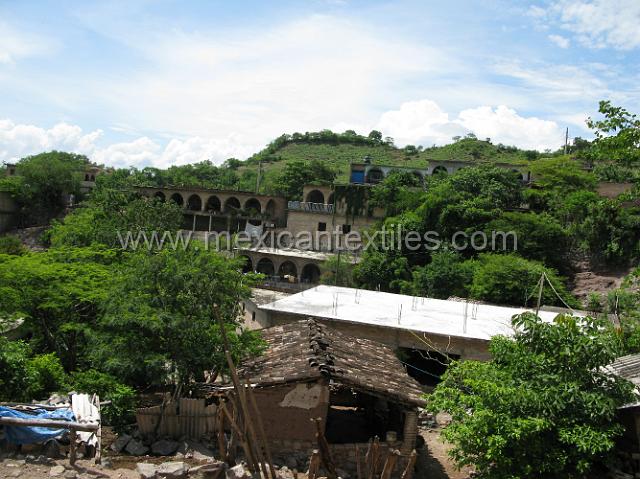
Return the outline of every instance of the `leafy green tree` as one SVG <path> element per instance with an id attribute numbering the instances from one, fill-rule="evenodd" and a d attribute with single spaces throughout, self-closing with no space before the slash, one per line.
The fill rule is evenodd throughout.
<path id="1" fill-rule="evenodd" d="M 31 334 L 30 345 L 35 353 L 55 352 L 68 370 L 74 369 L 83 362 L 86 351 L 86 333 L 95 323 L 99 305 L 106 295 L 105 288 L 111 275 L 111 265 L 117 258 L 118 252 L 97 248 L 59 248 L 41 252 L 33 252 L 18 256 L 0 255 L 0 317 L 11 318 L 24 318 L 26 328 Z"/>
<path id="2" fill-rule="evenodd" d="M 410 275 L 407 259 L 394 251 L 384 252 L 372 250 L 368 250 L 364 253 L 362 261 L 354 267 L 353 277 L 357 284 L 367 289 L 391 292 L 399 292 L 405 283 L 410 280 Z"/>
<path id="3" fill-rule="evenodd" d="M 321 271 L 320 282 L 323 284 L 333 285 L 345 287 L 355 287 L 355 282 L 353 278 L 353 271 L 354 267 L 353 262 L 353 257 L 348 253 L 341 253 L 340 256 L 336 255 L 332 255 L 324 262 L 320 265 Z"/>
<path id="4" fill-rule="evenodd" d="M 392 171 L 384 180 L 372 189 L 370 201 L 370 205 L 374 207 L 379 207 L 385 209 L 385 216 L 393 216 L 408 209 L 415 209 L 418 205 L 421 198 L 421 191 L 416 191 L 416 189 L 421 187 L 421 180 L 415 175 L 409 172 L 403 171 Z"/>
<path id="5" fill-rule="evenodd" d="M 167 382 L 186 383 L 193 379 L 204 380 L 204 370 L 223 369 L 225 363 L 219 326 L 215 322 L 214 307 L 223 319 L 232 343 L 232 352 L 236 359 L 257 351 L 261 343 L 254 334 L 247 332 L 238 333 L 238 301 L 248 296 L 251 277 L 240 273 L 241 263 L 194 246 L 184 250 L 164 249 L 156 253 L 136 253 L 119 269 L 102 305 L 103 312 L 93 336 L 92 360 L 95 367 L 118 378 L 127 384 L 139 386 L 163 384 Z"/>
<path id="6" fill-rule="evenodd" d="M 405 289 L 406 293 L 433 298 L 446 299 L 452 296 L 463 297 L 468 297 L 468 289 L 471 283 L 473 272 L 472 263 L 464 261 L 460 254 L 448 249 L 443 249 L 432 254 L 430 263 L 424 266 L 415 268 L 412 272 L 413 279 L 409 288 Z"/>
<path id="7" fill-rule="evenodd" d="M 13 401 L 25 399 L 25 392 L 29 385 L 29 379 L 26 373 L 26 367 L 30 350 L 28 345 L 22 341 L 11 341 L 0 335 L 0 400 L 5 401 Z"/>
<path id="8" fill-rule="evenodd" d="M 527 260 L 515 254 L 500 254 L 486 253 L 473 260 L 473 276 L 470 288 L 470 296 L 475 299 L 500 304 L 508 304 L 518 306 L 535 306 L 539 289 L 538 285 L 542 274 L 545 273 L 553 288 L 547 284 L 543 289 L 542 305 L 563 305 L 562 300 L 573 307 L 578 307 L 576 300 L 569 294 L 555 271 L 536 261 Z M 553 289 L 558 293 L 563 300 L 558 298 Z"/>
<path id="9" fill-rule="evenodd" d="M 492 221 L 487 225 L 485 233 L 490 239 L 494 232 L 514 232 L 517 239 L 509 240 L 506 251 L 515 251 L 528 259 L 540 261 L 549 266 L 557 268 L 564 268 L 568 263 L 568 258 L 570 243 L 570 238 L 568 233 L 554 217 L 546 213 L 537 214 L 535 213 L 505 212 L 501 217 Z M 506 245 L 500 244 L 495 246 L 501 248 Z"/>
<path id="10" fill-rule="evenodd" d="M 530 312 L 515 318 L 513 322 L 518 331 L 514 338 L 494 337 L 490 345 L 492 360 L 488 362 L 467 361 L 452 363 L 434 393 L 428 396 L 428 408 L 433 411 L 445 411 L 452 415 L 452 422 L 443 430 L 443 437 L 454 445 L 450 453 L 459 466 L 473 465 L 481 479 L 552 478 L 584 477 L 595 463 L 606 458 L 624 430 L 616 421 L 616 408 L 633 400 L 633 385 L 606 372 L 603 368 L 612 362 L 622 350 L 620 339 L 607 320 L 559 316 L 554 323 L 545 323 Z"/>
<path id="11" fill-rule="evenodd" d="M 11 235 L 6 235 L 4 236 L 0 236 L 0 254 L 15 255 L 21 255 L 26 253 L 27 249 L 23 245 L 21 241 L 18 237 Z"/>
<path id="12" fill-rule="evenodd" d="M 136 235 L 141 231 L 149 233 L 156 231 L 161 235 L 166 231 L 174 233 L 180 228 L 182 221 L 182 209 L 173 202 L 163 202 L 156 199 L 144 197 L 132 191 L 106 188 L 98 188 L 92 195 L 91 199 L 84 205 L 65 217 L 63 221 L 56 221 L 47 233 L 47 237 L 52 246 L 88 246 L 94 243 L 98 243 L 111 247 L 119 247 L 121 238 L 126 237 L 128 231 Z"/>
<path id="13" fill-rule="evenodd" d="M 46 221 L 60 212 L 67 203 L 67 195 L 74 194 L 78 200 L 81 194 L 79 189 L 85 168 L 89 162 L 85 156 L 56 151 L 52 151 L 24 158 L 17 163 L 17 173 L 20 178 L 20 188 L 15 198 L 22 208 L 22 213 L 30 221 Z"/>
<path id="14" fill-rule="evenodd" d="M 627 166 L 637 165 L 640 161 L 640 118 L 621 107 L 613 106 L 610 101 L 600 101 L 599 106 L 599 111 L 605 118 L 598 120 L 588 119 L 587 124 L 594 132 L 596 138 L 593 142 L 593 147 L 590 151 L 589 159 L 599 161 L 612 161 Z"/>
<path id="15" fill-rule="evenodd" d="M 308 184 L 321 185 L 327 185 L 332 183 L 336 176 L 334 171 L 319 161 L 314 161 L 309 162 L 299 161 L 294 161 L 286 163 L 283 169 L 275 179 L 272 186 L 273 191 L 283 195 L 290 200 L 302 200 L 303 186 Z"/>

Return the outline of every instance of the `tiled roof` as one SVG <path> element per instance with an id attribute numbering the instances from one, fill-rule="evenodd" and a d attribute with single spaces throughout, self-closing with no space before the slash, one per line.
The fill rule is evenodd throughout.
<path id="1" fill-rule="evenodd" d="M 618 376 L 628 380 L 638 386 L 640 385 L 640 354 L 633 354 L 631 355 L 623 356 L 616 359 L 613 363 L 606 367 L 607 370 Z"/>
<path id="2" fill-rule="evenodd" d="M 370 394 L 384 397 L 393 401 L 420 406 L 425 404 L 420 386 L 414 379 L 409 376 L 391 348 L 378 342 L 345 335 L 312 319 L 308 319 L 262 330 L 262 336 L 268 347 L 261 356 L 244 362 L 239 369 L 239 374 L 259 387 L 326 378 L 332 381 Z"/>

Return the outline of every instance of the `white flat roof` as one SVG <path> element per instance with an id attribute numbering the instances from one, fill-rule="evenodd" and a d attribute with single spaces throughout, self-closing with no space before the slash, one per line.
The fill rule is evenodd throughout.
<path id="1" fill-rule="evenodd" d="M 514 315 L 533 310 L 529 309 L 473 303 L 472 301 L 444 300 L 341 287 L 321 285 L 262 306 L 260 309 L 285 313 L 291 313 L 319 318 L 416 331 L 416 332 L 483 340 L 487 340 L 496 335 L 510 336 L 515 333 L 510 321 Z M 544 321 L 550 322 L 560 313 L 540 310 L 539 315 Z"/>
<path id="2" fill-rule="evenodd" d="M 264 254 L 269 254 L 281 256 L 308 259 L 320 261 L 325 261 L 333 254 L 322 252 L 309 250 L 276 248 L 266 247 L 247 247 L 245 248 L 237 248 L 238 253 L 249 252 Z"/>

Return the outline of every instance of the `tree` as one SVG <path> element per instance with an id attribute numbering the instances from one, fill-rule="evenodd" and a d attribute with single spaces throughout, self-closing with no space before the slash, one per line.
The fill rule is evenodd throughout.
<path id="1" fill-rule="evenodd" d="M 169 383 L 184 384 L 192 380 L 204 380 L 204 370 L 224 370 L 225 361 L 219 327 L 215 320 L 214 311 L 222 317 L 232 344 L 232 353 L 236 360 L 259 350 L 261 343 L 255 334 L 248 332 L 238 332 L 238 304 L 240 299 L 248 296 L 252 276 L 240 274 L 241 263 L 193 246 L 183 250 L 164 249 L 154 253 L 143 252 L 134 254 L 119 269 L 102 305 L 103 312 L 93 336 L 92 361 L 95 367 L 118 378 L 128 384 L 139 387 Z"/>
<path id="2" fill-rule="evenodd" d="M 348 253 L 342 253 L 338 256 L 337 254 L 329 257 L 326 261 L 321 264 L 321 273 L 320 282 L 323 284 L 340 286 L 345 287 L 355 287 L 355 282 L 353 278 L 353 257 Z"/>
<path id="3" fill-rule="evenodd" d="M 445 411 L 452 415 L 452 422 L 443 430 L 443 437 L 454 445 L 450 453 L 459 466 L 473 465 L 481 479 L 506 479 L 542 477 L 551 478 L 583 477 L 597 461 L 604 459 L 614 446 L 623 429 L 616 421 L 617 408 L 633 400 L 633 385 L 602 370 L 622 352 L 620 339 L 607 320 L 560 315 L 553 323 L 546 323 L 529 312 L 514 318 L 513 323 L 518 332 L 514 338 L 494 337 L 490 345 L 492 360 L 488 362 L 467 361 L 452 363 L 435 392 L 428 397 L 428 408 L 433 411 Z"/>
<path id="4" fill-rule="evenodd" d="M 414 209 L 421 197 L 421 192 L 412 191 L 408 188 L 417 188 L 421 187 L 421 180 L 415 175 L 410 172 L 404 171 L 392 171 L 386 178 L 372 189 L 370 201 L 371 206 L 384 208 L 385 212 L 385 216 L 392 216 L 410 208 Z"/>
<path id="5" fill-rule="evenodd" d="M 28 221 L 46 221 L 60 212 L 65 205 L 67 200 L 66 196 L 72 194 L 79 198 L 80 194 L 80 182 L 83 177 L 83 173 L 89 161 L 85 156 L 55 151 L 49 152 L 23 158 L 17 165 L 17 174 L 20 178 L 20 188 L 16 195 L 16 199 L 21 207 L 23 214 Z"/>
<path id="6" fill-rule="evenodd" d="M 107 188 L 97 188 L 93 193 L 91 199 L 73 212 L 65 217 L 63 221 L 55 221 L 46 236 L 52 246 L 88 246 L 94 243 L 98 243 L 111 247 L 120 247 L 120 238 L 125 237 L 129 231 L 135 236 L 142 231 L 150 234 L 155 231 L 161 236 L 166 231 L 174 233 L 180 228 L 182 221 L 182 209 L 173 202 L 163 202 L 153 198 L 148 198 L 129 190 L 119 190 Z"/>
<path id="7" fill-rule="evenodd" d="M 452 296 L 467 297 L 473 273 L 471 262 L 465 262 L 459 254 L 452 250 L 444 249 L 432 254 L 430 263 L 422 267 L 415 268 L 412 272 L 413 280 L 406 293 L 433 298 L 446 299 Z"/>
<path id="8" fill-rule="evenodd" d="M 368 250 L 364 253 L 362 261 L 355 266 L 353 276 L 356 282 L 362 287 L 372 290 L 378 290 L 392 292 L 399 292 L 405 282 L 410 280 L 410 276 L 407 259 L 395 251 L 385 252 L 372 250 Z"/>
<path id="9" fill-rule="evenodd" d="M 377 130 L 373 130 L 368 134 L 368 138 L 378 143 L 381 143 L 383 137 L 381 132 Z"/>
<path id="10" fill-rule="evenodd" d="M 561 280 L 553 269 L 547 268 L 541 263 L 525 259 L 515 254 L 503 254 L 483 253 L 473 261 L 473 276 L 469 291 L 472 298 L 498 304 L 507 304 L 519 306 L 535 306 L 539 289 L 539 282 L 542 275 L 546 274 L 553 288 L 547 284 L 543 289 L 542 304 L 551 305 L 563 305 L 563 300 L 573 307 L 577 307 L 577 302 L 566 290 Z M 562 299 L 558 298 L 553 289 L 559 294 Z"/>
<path id="11" fill-rule="evenodd" d="M 310 162 L 294 161 L 286 163 L 280 174 L 275 178 L 272 186 L 273 190 L 283 195 L 290 200 L 301 200 L 304 186 L 308 184 L 321 185 L 327 185 L 332 183 L 336 175 L 334 171 L 319 161 L 315 160 Z"/>
<path id="12" fill-rule="evenodd" d="M 599 113 L 603 114 L 605 119 L 597 120 L 589 118 L 586 123 L 594 132 L 596 138 L 593 142 L 593 147 L 590 151 L 588 158 L 597 161 L 613 161 L 629 167 L 640 162 L 640 118 L 621 107 L 613 106 L 610 101 L 599 101 Z"/>

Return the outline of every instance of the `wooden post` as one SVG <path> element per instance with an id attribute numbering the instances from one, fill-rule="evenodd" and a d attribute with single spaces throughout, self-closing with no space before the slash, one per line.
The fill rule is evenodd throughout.
<path id="1" fill-rule="evenodd" d="M 401 479 L 411 479 L 413 475 L 415 466 L 417 459 L 417 454 L 415 448 L 411 453 L 409 461 L 401 477 Z"/>
<path id="2" fill-rule="evenodd" d="M 400 452 L 397 450 L 393 450 L 388 453 L 383 469 L 380 479 L 390 479 L 392 473 L 395 468 L 396 463 L 399 456 L 400 456 Z"/>
<path id="3" fill-rule="evenodd" d="M 254 410 L 256 416 L 256 420 L 258 427 L 258 431 L 261 437 L 260 438 L 264 446 L 264 451 L 271 476 L 272 479 L 276 479 L 276 473 L 274 468 L 270 449 L 265 431 L 264 426 L 260 412 L 258 408 L 257 404 L 250 382 L 247 382 L 247 395 Z"/>
<path id="4" fill-rule="evenodd" d="M 76 430 L 72 428 L 69 435 L 70 443 L 69 459 L 71 466 L 74 466 L 76 461 L 76 446 L 77 448 L 76 439 Z"/>
<path id="5" fill-rule="evenodd" d="M 379 439 L 376 435 L 372 444 L 369 459 L 367 466 L 367 479 L 373 479 L 376 473 L 379 457 Z"/>
<path id="6" fill-rule="evenodd" d="M 217 439 L 218 443 L 219 455 L 221 460 L 225 460 L 226 456 L 227 456 L 225 444 L 224 429 L 224 413 L 222 408 L 223 404 L 223 400 L 221 398 L 218 405 L 217 414 Z"/>
<path id="7" fill-rule="evenodd" d="M 357 444 L 355 444 L 355 459 L 356 463 L 357 479 L 362 479 L 362 475 L 360 459 L 360 455 L 359 448 Z"/>
<path id="8" fill-rule="evenodd" d="M 320 456 L 324 467 L 327 473 L 327 479 L 337 479 L 337 475 L 333 461 L 330 452 L 328 443 L 322 431 L 321 424 L 321 418 L 312 419 L 316 425 L 316 436 L 320 452 Z"/>
<path id="9" fill-rule="evenodd" d="M 320 463 L 320 454 L 318 449 L 314 449 L 310 458 L 309 464 L 308 479 L 316 479 Z"/>
<path id="10" fill-rule="evenodd" d="M 102 440 L 101 434 L 102 430 L 101 425 L 102 424 L 101 409 L 99 396 L 95 395 L 94 397 L 96 406 L 98 411 L 99 419 L 98 429 L 96 433 L 97 443 L 96 441 L 95 464 L 101 464 L 101 451 L 102 443 L 101 438 Z"/>

